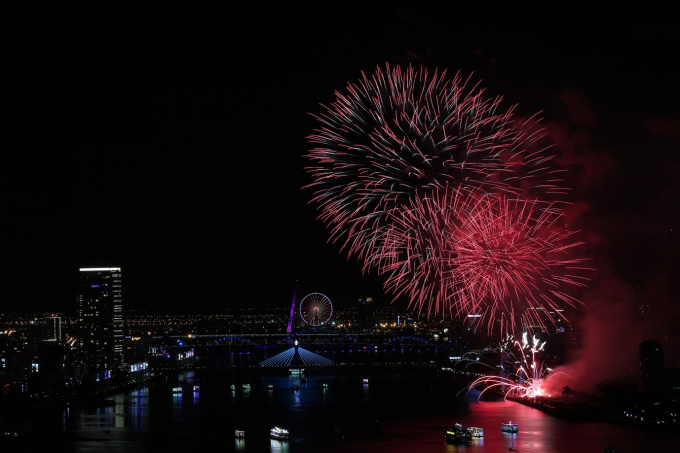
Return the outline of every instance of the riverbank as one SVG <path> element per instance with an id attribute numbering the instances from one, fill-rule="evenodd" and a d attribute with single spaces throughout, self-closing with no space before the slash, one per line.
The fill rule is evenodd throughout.
<path id="1" fill-rule="evenodd" d="M 670 401 L 665 403 L 629 402 L 622 401 L 617 405 L 606 404 L 594 396 L 593 395 L 564 396 L 553 398 L 547 396 L 531 398 L 508 396 L 507 399 L 539 410 L 555 417 L 577 423 L 607 423 L 630 428 L 674 432 L 680 431 L 680 421 L 677 402 Z"/>
<path id="2" fill-rule="evenodd" d="M 69 407 L 105 407 L 114 404 L 108 398 L 114 394 L 135 389 L 145 385 L 152 381 L 166 376 L 166 372 L 152 372 L 128 381 L 118 381 L 114 384 L 100 383 L 93 385 L 84 385 L 77 388 L 62 389 L 58 392 L 35 394 L 22 393 L 5 395 L 0 400 L 0 437 L 5 442 L 21 442 L 14 437 L 20 437 L 21 431 L 20 427 L 25 421 L 34 417 L 39 413 Z"/>
<path id="3" fill-rule="evenodd" d="M 556 417 L 574 422 L 586 423 L 593 422 L 606 422 L 605 411 L 603 407 L 581 398 L 551 398 L 546 396 L 533 398 L 521 397 L 507 396 L 508 400 L 517 402 L 534 408 Z"/>

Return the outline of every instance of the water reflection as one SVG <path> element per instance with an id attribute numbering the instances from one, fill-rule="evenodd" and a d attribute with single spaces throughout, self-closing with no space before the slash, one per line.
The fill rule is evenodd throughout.
<path id="1" fill-rule="evenodd" d="M 270 441 L 270 451 L 275 452 L 288 452 L 289 448 L 288 441 L 284 441 L 272 439 Z"/>
<path id="2" fill-rule="evenodd" d="M 31 427 L 35 436 L 44 431 L 55 431 L 79 437 L 106 437 L 110 439 L 107 451 L 123 451 L 130 453 L 157 451 L 159 443 L 169 443 L 172 451 L 246 451 L 275 451 L 376 453 L 419 452 L 507 452 L 510 448 L 522 452 L 600 452 L 610 444 L 623 452 L 642 451 L 680 451 L 678 438 L 604 424 L 576 424 L 555 418 L 535 409 L 509 401 L 478 401 L 474 398 L 459 400 L 445 388 L 433 388 L 429 382 L 411 381 L 409 376 L 397 372 L 379 376 L 371 376 L 370 385 L 363 385 L 361 373 L 340 375 L 329 374 L 309 377 L 309 381 L 297 392 L 291 390 L 292 382 L 299 379 L 287 375 L 239 378 L 217 374 L 197 375 L 157 382 L 134 391 L 113 396 L 114 405 L 103 407 L 74 407 L 61 410 L 51 420 L 44 418 Z M 444 429 L 454 423 L 484 428 L 484 436 L 463 447 L 444 444 Z M 282 424 L 292 432 L 290 442 L 270 440 L 268 434 L 271 427 Z M 171 394 L 177 382 L 200 385 L 200 391 Z M 519 424 L 519 433 L 502 433 L 499 426 L 509 420 Z M 93 443 L 84 442 L 67 451 L 92 451 Z M 235 429 L 243 429 L 248 435 L 247 439 L 232 438 Z M 243 390 L 240 384 L 247 381 L 253 382 L 252 390 Z M 379 434 L 374 436 L 371 428 L 379 421 Z M 239 384 L 233 392 L 230 387 L 231 382 Z M 275 386 L 273 390 L 268 389 L 269 382 Z"/>
<path id="3" fill-rule="evenodd" d="M 70 413 L 70 408 L 67 407 L 63 412 L 62 415 L 62 428 L 65 432 L 68 428 Z"/>

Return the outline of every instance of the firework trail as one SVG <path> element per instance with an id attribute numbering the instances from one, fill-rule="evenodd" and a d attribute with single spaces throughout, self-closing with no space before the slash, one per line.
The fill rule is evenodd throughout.
<path id="1" fill-rule="evenodd" d="M 485 364 L 491 368 L 495 368 L 498 374 L 486 375 L 477 378 L 468 386 L 467 393 L 477 387 L 484 387 L 478 396 L 481 397 L 486 391 L 494 389 L 498 390 L 506 397 L 511 396 L 527 398 L 533 398 L 546 395 L 542 388 L 542 384 L 554 376 L 566 373 L 552 373 L 553 369 L 543 366 L 536 355 L 543 350 L 545 343 L 535 336 L 529 341 L 527 332 L 523 332 L 521 343 L 510 335 L 505 343 L 501 344 L 497 351 L 501 359 L 501 364 L 493 366 Z M 473 363 L 478 363 L 477 358 L 465 358 Z M 512 368 L 510 372 L 505 372 L 508 367 Z"/>
<path id="2" fill-rule="evenodd" d="M 476 327 L 485 324 L 490 333 L 498 324 L 501 334 L 513 334 L 518 327 L 525 331 L 533 326 L 545 330 L 545 321 L 556 322 L 549 312 L 561 314 L 563 304 L 575 306 L 581 303 L 562 288 L 586 286 L 586 278 L 579 275 L 586 260 L 571 257 L 569 253 L 583 242 L 571 241 L 574 233 L 555 225 L 562 213 L 558 209 L 539 207 L 538 202 L 510 200 L 503 196 L 465 194 L 455 190 L 434 194 L 429 198 L 415 201 L 369 244 L 364 265 L 364 272 L 374 269 L 381 275 L 386 276 L 385 289 L 396 296 L 406 295 L 410 301 L 409 307 L 434 315 L 445 312 L 452 317 L 464 317 L 470 314 L 480 315 Z"/>
<path id="3" fill-rule="evenodd" d="M 506 311 L 506 324 L 513 324 L 518 301 L 531 306 L 553 306 L 552 298 L 570 300 L 554 283 L 561 277 L 549 278 L 550 271 L 568 261 L 556 261 L 548 255 L 568 250 L 559 243 L 569 235 L 548 233 L 566 192 L 550 146 L 543 145 L 545 133 L 536 119 L 518 120 L 512 108 L 501 112 L 501 98 L 485 99 L 484 90 L 457 75 L 450 80 L 443 71 L 385 66 L 347 86 L 343 92 L 336 92 L 334 101 L 315 116 L 319 124 L 308 138 L 313 147 L 305 156 L 311 163 L 305 169 L 313 181 L 302 189 L 314 190 L 311 203 L 316 204 L 320 219 L 330 231 L 329 241 L 341 243 L 341 251 L 364 262 L 364 272 L 374 269 L 387 278 L 385 287 L 396 296 L 407 295 L 412 306 L 431 314 L 449 312 L 463 317 L 472 310 L 484 312 L 489 323 Z M 528 209 L 533 214 L 509 215 L 516 209 Z M 548 296 L 531 294 L 553 285 Z M 513 209 L 502 207 L 513 199 Z"/>

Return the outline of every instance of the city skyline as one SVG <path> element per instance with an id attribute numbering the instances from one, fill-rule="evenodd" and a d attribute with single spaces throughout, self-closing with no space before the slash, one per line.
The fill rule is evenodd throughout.
<path id="1" fill-rule="evenodd" d="M 115 24 L 94 21 L 88 24 L 20 14 L 13 23 L 18 38 L 10 53 L 12 82 L 7 107 L 12 116 L 3 166 L 3 247 L 4 303 L 57 311 L 75 310 L 76 277 L 79 267 L 120 266 L 126 274 L 124 309 L 289 305 L 298 281 L 298 299 L 312 292 L 326 293 L 335 304 L 367 297 L 389 302 L 378 275 L 362 275 L 361 263 L 342 254 L 338 243 L 328 243 L 328 233 L 302 187 L 310 181 L 303 171 L 314 122 L 310 115 L 332 101 L 334 93 L 383 63 L 425 65 L 468 77 L 523 115 L 538 114 L 571 179 L 569 218 L 573 229 L 582 232 L 598 273 L 585 297 L 586 307 L 647 304 L 671 325 L 678 315 L 678 180 L 678 109 L 677 70 L 671 60 L 678 38 L 664 21 L 624 20 L 605 23 L 568 14 L 538 20 L 501 10 L 483 12 L 472 6 L 425 8 L 405 4 L 386 8 L 371 6 L 359 12 L 320 10 L 312 17 L 280 6 L 259 14 L 247 8 L 228 12 L 233 17 L 257 17 L 252 39 L 222 23 L 203 23 L 208 17 L 185 18 L 188 32 L 122 16 L 129 32 L 121 37 Z M 37 281 L 29 269 L 45 265 L 52 270 Z"/>

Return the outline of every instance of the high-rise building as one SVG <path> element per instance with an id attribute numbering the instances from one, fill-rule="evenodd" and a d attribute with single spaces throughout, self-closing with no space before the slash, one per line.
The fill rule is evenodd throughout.
<path id="1" fill-rule="evenodd" d="M 78 343 L 87 356 L 88 375 L 95 379 L 106 379 L 114 372 L 124 369 L 124 327 L 122 309 L 122 298 L 121 269 L 117 267 L 109 268 L 81 268 L 78 296 L 78 328 L 79 334 Z"/>
<path id="2" fill-rule="evenodd" d="M 61 316 L 53 315 L 46 320 L 46 336 L 45 340 L 60 342 L 62 340 L 61 325 Z"/>
<path id="3" fill-rule="evenodd" d="M 664 362 L 663 347 L 659 342 L 648 340 L 640 343 L 638 351 L 640 379 L 639 382 L 639 389 L 641 394 L 652 397 L 657 397 L 662 393 L 664 372 Z"/>

